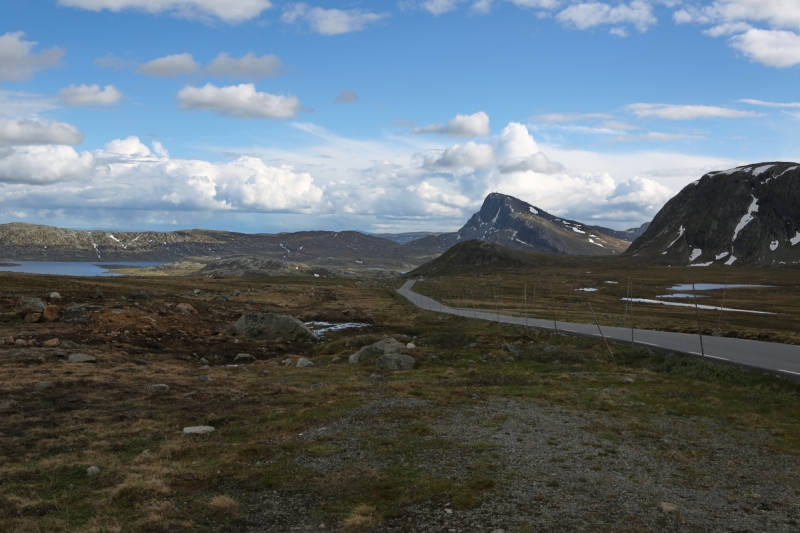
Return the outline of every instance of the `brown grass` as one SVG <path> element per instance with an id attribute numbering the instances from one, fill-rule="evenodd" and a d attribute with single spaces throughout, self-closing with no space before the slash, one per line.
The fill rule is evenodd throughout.
<path id="1" fill-rule="evenodd" d="M 216 512 L 224 515 L 235 516 L 239 513 L 240 507 L 239 502 L 227 495 L 217 495 L 208 502 L 208 506 Z"/>
<path id="2" fill-rule="evenodd" d="M 353 510 L 349 516 L 343 520 L 342 525 L 345 529 L 352 530 L 363 529 L 372 526 L 378 522 L 378 518 L 376 510 L 374 507 L 364 504 L 358 504 Z"/>

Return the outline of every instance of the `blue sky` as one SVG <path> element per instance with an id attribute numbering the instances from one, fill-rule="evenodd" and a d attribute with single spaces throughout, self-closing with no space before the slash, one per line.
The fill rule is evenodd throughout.
<path id="1" fill-rule="evenodd" d="M 449 0 L 281 2 L 277 0 L 29 0 L 0 4 L 0 222 L 23 221 L 79 228 L 170 229 L 197 227 L 266 232 L 317 229 L 380 231 L 450 230 L 460 226 L 492 190 L 515 195 L 557 215 L 617 228 L 636 226 L 651 218 L 672 195 L 707 171 L 761 161 L 800 160 L 797 139 L 800 132 L 800 5 L 777 0 L 633 0 L 629 2 L 569 0 Z"/>

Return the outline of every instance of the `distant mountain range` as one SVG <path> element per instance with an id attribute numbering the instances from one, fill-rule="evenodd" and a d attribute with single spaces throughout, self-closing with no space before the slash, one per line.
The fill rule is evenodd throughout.
<path id="1" fill-rule="evenodd" d="M 660 210 L 644 233 L 636 239 L 624 256 L 645 261 L 666 264 L 701 266 L 720 265 L 754 265 L 759 266 L 793 264 L 800 263 L 800 164 L 786 162 L 767 162 L 743 166 L 724 171 L 711 172 L 684 188 Z"/>

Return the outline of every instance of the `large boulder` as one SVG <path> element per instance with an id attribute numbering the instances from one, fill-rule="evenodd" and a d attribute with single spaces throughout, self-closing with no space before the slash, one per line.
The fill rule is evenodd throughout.
<path id="1" fill-rule="evenodd" d="M 371 345 L 363 347 L 356 353 L 350 356 L 349 359 L 350 364 L 354 364 L 365 361 L 375 356 L 387 354 L 396 354 L 406 348 L 404 344 L 392 338 L 386 338 Z"/>
<path id="2" fill-rule="evenodd" d="M 90 315 L 85 305 L 72 305 L 74 306 L 69 306 L 63 309 L 60 314 L 60 322 L 77 323 L 87 323 L 90 319 Z"/>
<path id="3" fill-rule="evenodd" d="M 17 311 L 20 315 L 24 316 L 35 313 L 42 314 L 46 307 L 44 303 L 40 298 L 30 297 L 19 297 L 18 302 Z"/>
<path id="4" fill-rule="evenodd" d="M 411 356 L 403 354 L 383 354 L 376 361 L 376 367 L 380 369 L 389 370 L 410 370 L 415 366 L 416 360 Z"/>
<path id="5" fill-rule="evenodd" d="M 278 341 L 315 342 L 319 339 L 303 322 L 291 316 L 268 312 L 266 313 L 244 313 L 234 326 L 237 335 Z"/>

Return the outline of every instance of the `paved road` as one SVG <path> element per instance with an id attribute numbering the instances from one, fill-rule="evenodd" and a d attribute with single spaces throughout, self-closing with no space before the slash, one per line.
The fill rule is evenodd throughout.
<path id="1" fill-rule="evenodd" d="M 705 354 L 708 360 L 744 366 L 773 373 L 800 382 L 800 346 L 721 337 L 702 336 Z M 648 330 L 633 329 L 633 338 L 636 345 L 646 346 L 658 351 L 666 351 L 701 356 L 700 339 L 699 335 Z M 515 317 L 477 310 L 452 308 L 412 291 L 415 280 L 409 280 L 397 291 L 420 308 L 438 312 L 452 314 L 482 320 L 499 321 L 503 323 L 526 326 L 525 317 Z M 564 322 L 556 322 L 539 319 L 528 319 L 527 326 L 537 329 L 553 331 L 557 327 L 559 333 L 580 336 L 601 338 L 597 325 L 592 325 Z M 603 326 L 602 333 L 609 340 L 631 343 L 632 329 Z"/>

